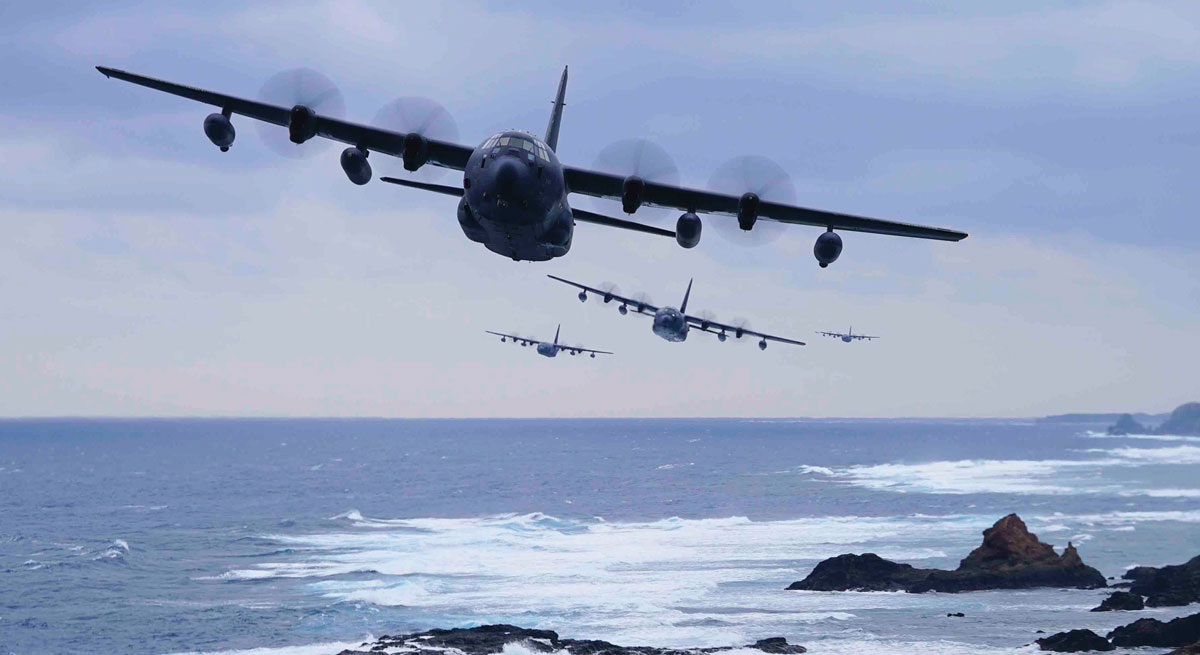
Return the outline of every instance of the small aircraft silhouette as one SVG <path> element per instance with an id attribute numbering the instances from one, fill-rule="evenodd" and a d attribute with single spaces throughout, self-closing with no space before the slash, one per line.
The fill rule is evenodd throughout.
<path id="1" fill-rule="evenodd" d="M 601 351 L 579 347 L 560 345 L 558 343 L 561 327 L 561 323 L 556 330 L 554 342 L 545 342 L 493 331 L 484 331 L 489 334 L 500 336 L 502 344 L 510 339 L 523 347 L 535 344 L 537 353 L 548 358 L 553 358 L 562 350 L 573 356 L 586 352 L 593 358 L 598 354 L 614 354 L 607 351 Z"/>
<path id="2" fill-rule="evenodd" d="M 847 333 L 842 333 L 818 331 L 817 333 L 821 335 L 839 339 L 844 342 L 849 343 L 855 340 L 870 340 L 880 338 L 876 336 L 853 334 L 851 326 Z"/>
<path id="3" fill-rule="evenodd" d="M 686 314 L 688 302 L 693 281 L 690 280 L 682 302 L 679 308 L 654 306 L 643 300 L 636 300 L 574 282 L 549 274 L 550 278 L 581 289 L 578 295 L 581 302 L 585 302 L 589 293 L 600 296 L 606 304 L 615 300 L 621 302 L 617 310 L 623 315 L 627 314 L 630 308 L 637 313 L 653 317 L 652 332 L 670 342 L 685 342 L 691 327 L 716 335 L 718 340 L 722 342 L 726 341 L 729 332 L 738 340 L 747 335 L 760 337 L 758 345 L 761 351 L 766 349 L 768 340 L 803 346 L 803 342 L 750 330 L 745 327 L 723 324 L 710 319 Z"/>

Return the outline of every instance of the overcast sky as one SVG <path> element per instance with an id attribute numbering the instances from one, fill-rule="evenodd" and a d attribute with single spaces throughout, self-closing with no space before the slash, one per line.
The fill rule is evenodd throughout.
<path id="1" fill-rule="evenodd" d="M 519 10 L 480 5 L 332 0 L 306 4 L 215 2 L 169 8 L 165 4 L 17 2 L 0 11 L 0 221 L 0 415 L 545 416 L 1027 416 L 1070 411 L 1164 411 L 1200 395 L 1200 228 L 1196 171 L 1200 158 L 1200 5 L 1193 2 L 930 3 L 917 11 L 888 2 L 814 3 L 662 5 L 636 2 L 565 8 L 561 2 L 527 3 Z M 428 96 L 447 106 L 468 144 L 510 126 L 542 132 L 562 65 L 572 67 L 558 154 L 567 163 L 589 165 L 607 144 L 626 137 L 650 137 L 674 154 L 685 182 L 702 186 L 727 158 L 750 153 L 774 158 L 791 174 L 802 205 L 963 229 L 971 237 L 957 245 L 847 233 L 842 260 L 822 271 L 810 255 L 818 229 L 794 227 L 772 245 L 745 249 L 724 243 L 708 221 L 701 246 L 687 252 L 665 239 L 579 224 L 569 256 L 549 263 L 513 263 L 464 238 L 455 221 L 455 199 L 374 182 L 357 188 L 340 173 L 335 145 L 303 161 L 276 156 L 243 118 L 234 148 L 222 154 L 202 136 L 205 106 L 102 77 L 97 63 L 249 97 L 276 71 L 307 65 L 338 81 L 351 120 L 369 121 L 394 96 Z M 735 345 L 697 334 L 681 345 L 652 336 L 649 321 L 592 301 L 582 305 L 547 272 L 677 304 L 690 277 L 697 278 L 689 307 L 809 342 L 807 347 Z M 485 328 L 549 339 L 561 321 L 564 341 L 617 352 L 607 359 L 543 358 L 486 336 Z M 851 327 L 884 338 L 847 345 L 812 333 Z M 400 167 L 373 157 L 377 175 Z"/>

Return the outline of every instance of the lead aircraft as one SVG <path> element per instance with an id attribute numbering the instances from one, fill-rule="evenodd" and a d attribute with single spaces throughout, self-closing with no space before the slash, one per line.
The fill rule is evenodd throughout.
<path id="1" fill-rule="evenodd" d="M 318 112 L 323 94 L 289 105 L 241 98 L 98 65 L 105 77 L 118 79 L 217 107 L 204 121 L 204 132 L 213 144 L 227 152 L 237 136 L 231 119 L 238 115 L 287 128 L 290 142 L 299 145 L 319 136 L 349 145 L 341 154 L 341 166 L 351 182 L 362 186 L 371 180 L 372 170 L 368 157 L 371 151 L 401 158 L 406 171 L 415 172 L 427 164 L 464 172 L 460 187 L 389 177 L 380 178 L 387 182 L 458 197 L 458 221 L 466 237 L 512 260 L 543 261 L 565 255 L 570 250 L 575 222 L 591 223 L 673 238 L 685 249 L 698 245 L 702 226 L 699 214 L 736 218 L 739 229 L 749 232 L 762 220 L 813 226 L 826 229 L 816 240 L 813 253 L 822 268 L 837 260 L 844 246 L 835 229 L 957 242 L 968 235 L 963 232 L 805 208 L 769 199 L 751 188 L 732 193 L 690 188 L 651 179 L 646 175 L 591 170 L 561 163 L 556 155 L 567 82 L 567 68 L 562 74 L 544 137 L 516 130 L 494 133 L 475 147 L 430 137 L 419 127 L 403 132 L 352 122 Z M 574 208 L 569 204 L 569 194 L 621 200 L 623 211 L 631 215 L 644 205 L 682 210 L 674 231 Z"/>
<path id="2" fill-rule="evenodd" d="M 652 332 L 668 342 L 682 342 L 686 340 L 691 328 L 716 335 L 718 341 L 725 342 L 730 334 L 739 340 L 748 335 L 760 338 L 758 345 L 761 350 L 766 350 L 769 340 L 801 346 L 807 345 L 803 342 L 754 331 L 742 326 L 724 324 L 705 317 L 689 315 L 686 312 L 693 280 L 690 280 L 682 302 L 678 309 L 668 306 L 658 307 L 643 300 L 638 300 L 618 295 L 611 290 L 607 291 L 577 283 L 554 275 L 547 275 L 550 278 L 581 289 L 578 297 L 581 302 L 586 302 L 589 293 L 601 297 L 606 304 L 615 300 L 620 303 L 618 310 L 620 314 L 626 315 L 631 308 L 636 313 L 653 317 Z"/>
<path id="3" fill-rule="evenodd" d="M 556 329 L 554 341 L 550 343 L 492 331 L 484 331 L 489 334 L 500 336 L 502 343 L 509 340 L 524 347 L 530 345 L 535 345 L 537 353 L 548 358 L 553 358 L 562 350 L 573 356 L 586 352 L 593 358 L 598 354 L 614 354 L 607 351 L 594 350 L 581 347 L 566 346 L 558 344 L 561 326 L 560 324 Z"/>

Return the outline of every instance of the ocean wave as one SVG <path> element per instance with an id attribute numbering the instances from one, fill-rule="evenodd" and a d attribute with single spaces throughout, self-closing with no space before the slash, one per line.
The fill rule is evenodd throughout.
<path id="1" fill-rule="evenodd" d="M 1163 465 L 1190 465 L 1200 463 L 1200 447 L 1187 445 L 1156 448 L 1092 448 L 1082 452 L 1102 456 L 1089 459 L 1005 460 L 983 459 L 864 465 L 835 469 L 817 466 L 800 466 L 795 472 L 822 476 L 828 479 L 872 490 L 899 493 L 964 494 L 996 493 L 1022 495 L 1105 495 L 1191 498 L 1200 497 L 1200 488 L 1158 487 L 1128 488 L 1125 483 L 1107 482 L 1100 478 L 1106 468 Z"/>
<path id="2" fill-rule="evenodd" d="M 206 651 L 189 651 L 172 653 L 169 655 L 328 655 L 346 650 L 361 648 L 363 644 L 375 641 L 373 636 L 368 635 L 361 640 L 350 642 L 329 642 L 304 645 L 280 647 L 266 647 L 238 650 Z"/>

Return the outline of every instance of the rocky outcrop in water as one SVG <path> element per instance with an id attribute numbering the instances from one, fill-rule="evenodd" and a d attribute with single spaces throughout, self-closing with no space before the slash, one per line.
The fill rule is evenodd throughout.
<path id="1" fill-rule="evenodd" d="M 1118 611 L 1132 611 L 1143 610 L 1145 606 L 1143 598 L 1140 594 L 1123 591 L 1115 591 L 1097 607 L 1090 611 L 1095 612 Z"/>
<path id="2" fill-rule="evenodd" d="M 1080 629 L 1060 633 L 1036 640 L 1039 647 L 1042 651 L 1065 652 L 1111 651 L 1116 649 L 1108 640 L 1089 629 Z"/>
<path id="3" fill-rule="evenodd" d="M 502 652 L 507 644 L 519 644 L 535 652 L 546 653 L 567 650 L 573 655 L 701 655 L 733 650 L 732 648 L 674 649 L 651 647 L 625 647 L 598 640 L 561 639 L 554 631 L 526 629 L 510 625 L 489 625 L 464 629 L 436 630 L 399 636 L 384 636 L 373 642 L 364 643 L 359 649 L 345 650 L 338 655 L 377 655 L 382 652 L 402 652 L 406 655 L 446 655 L 447 649 L 453 649 L 465 655 L 492 655 Z M 744 647 L 773 655 L 795 655 L 806 652 L 805 647 L 788 643 L 785 638 L 777 637 L 762 640 Z"/>
<path id="4" fill-rule="evenodd" d="M 1149 430 L 1144 426 L 1133 418 L 1132 414 L 1123 414 L 1117 419 L 1116 423 L 1108 428 L 1107 432 L 1111 435 L 1147 434 Z"/>
<path id="5" fill-rule="evenodd" d="M 1138 567 L 1131 569 L 1124 574 L 1123 578 L 1131 581 L 1129 592 L 1146 596 L 1146 605 L 1152 607 L 1181 606 L 1200 601 L 1200 555 L 1183 564 L 1158 568 L 1152 567 Z"/>
<path id="6" fill-rule="evenodd" d="M 1151 618 L 1144 618 L 1127 625 L 1119 627 L 1109 633 L 1108 637 L 1114 645 L 1123 648 L 1146 647 L 1179 647 L 1191 645 L 1200 640 L 1200 613 L 1185 617 L 1182 617 L 1166 622 Z"/>
<path id="7" fill-rule="evenodd" d="M 1021 589 L 1041 587 L 1098 588 L 1107 586 L 1103 574 L 1083 562 L 1074 546 L 1069 543 L 1061 556 L 1051 546 L 1039 541 L 1016 514 L 1010 514 L 985 531 L 983 543 L 962 560 L 957 570 L 918 569 L 909 565 L 889 561 L 870 553 L 861 555 L 848 554 L 821 561 L 806 578 L 789 586 L 788 590 L 833 591 L 906 591 L 917 593 L 930 591 L 955 592 L 995 589 Z"/>
<path id="8" fill-rule="evenodd" d="M 1183 435 L 1200 435 L 1200 403 L 1192 402 L 1181 405 L 1174 410 L 1161 425 L 1156 428 L 1150 428 L 1140 423 L 1130 414 L 1121 415 L 1114 424 L 1108 428 L 1108 433 L 1114 435 L 1140 434 Z"/>

